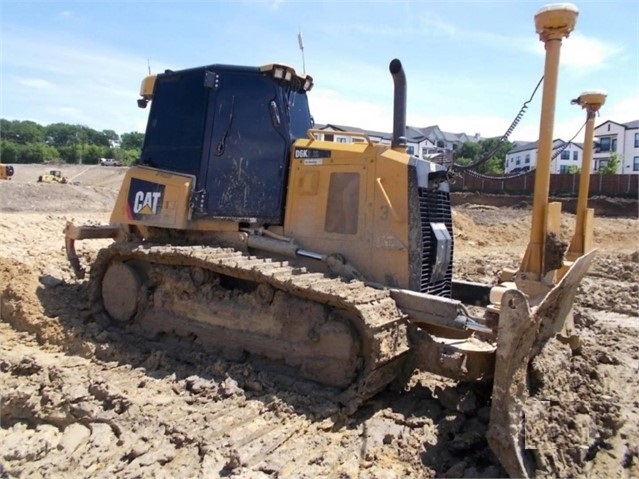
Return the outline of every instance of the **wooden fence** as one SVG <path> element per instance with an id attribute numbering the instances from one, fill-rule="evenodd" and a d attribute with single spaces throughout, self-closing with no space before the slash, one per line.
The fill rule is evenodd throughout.
<path id="1" fill-rule="evenodd" d="M 498 194 L 532 194 L 534 187 L 534 170 L 521 176 L 500 178 L 495 176 L 488 176 L 480 175 L 470 172 L 461 172 L 451 181 L 451 192 L 476 192 Z M 639 198 L 639 175 L 597 174 L 590 175 L 589 196 L 603 196 Z M 550 180 L 549 194 L 555 196 L 577 196 L 579 188 L 579 174 L 551 174 Z"/>

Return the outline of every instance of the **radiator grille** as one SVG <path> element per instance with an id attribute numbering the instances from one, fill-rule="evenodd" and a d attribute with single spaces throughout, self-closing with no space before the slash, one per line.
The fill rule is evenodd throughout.
<path id="1" fill-rule="evenodd" d="M 430 223 L 444 223 L 452 240 L 453 237 L 452 216 L 449 192 L 428 190 L 424 188 L 419 188 L 419 203 L 422 239 L 422 257 L 420 288 L 421 292 L 450 298 L 452 289 L 452 266 L 453 250 L 452 246 L 449 264 L 444 279 L 431 283 L 431 276 L 434 259 L 435 239 Z"/>

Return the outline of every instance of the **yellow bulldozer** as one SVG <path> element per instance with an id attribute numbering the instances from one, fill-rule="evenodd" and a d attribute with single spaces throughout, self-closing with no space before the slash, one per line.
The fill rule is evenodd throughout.
<path id="1" fill-rule="evenodd" d="M 13 175 L 14 175 L 14 167 L 10 165 L 0 164 L 0 180 L 10 180 Z"/>
<path id="2" fill-rule="evenodd" d="M 138 106 L 151 105 L 140 161 L 127 171 L 108 225 L 66 225 L 65 232 L 67 255 L 78 277 L 86 273 L 75 250 L 77 239 L 114 238 L 112 245 L 100 250 L 90 267 L 90 290 L 97 309 L 119 327 L 149 333 L 177 334 L 212 349 L 225 350 L 229 345 L 280 364 L 301 377 L 341 390 L 336 400 L 347 412 L 417 369 L 464 381 L 493 380 L 493 390 L 488 442 L 511 476 L 533 476 L 534 464 L 524 450 L 523 404 L 527 394 L 527 365 L 566 324 L 578 286 L 592 259 L 592 253 L 577 255 L 573 261 L 548 261 L 546 248 L 558 213 L 543 191 L 536 191 L 530 247 L 518 271 L 506 272 L 504 284 L 493 285 L 459 281 L 454 278 L 454 238 L 449 189 L 449 170 L 405 151 L 407 81 L 401 62 L 395 58 L 388 66 L 395 86 L 392 145 L 376 143 L 363 133 L 351 132 L 350 144 L 320 140 L 321 131 L 315 129 L 307 99 L 314 78 L 277 63 L 254 67 L 215 64 L 148 76 L 142 82 Z M 566 4 L 541 10 L 534 20 L 548 54 L 542 118 L 548 138 L 542 137 L 536 184 L 544 185 L 543 145 L 551 146 L 554 97 L 561 40 L 575 26 L 576 8 Z"/>
<path id="3" fill-rule="evenodd" d="M 68 184 L 68 178 L 62 175 L 61 170 L 53 169 L 55 170 L 50 170 L 45 174 L 39 176 L 36 182 L 43 183 L 51 183 Z"/>

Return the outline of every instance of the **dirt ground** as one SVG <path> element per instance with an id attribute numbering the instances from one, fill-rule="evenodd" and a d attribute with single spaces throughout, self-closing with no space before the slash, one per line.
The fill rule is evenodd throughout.
<path id="1" fill-rule="evenodd" d="M 62 167 L 72 183 L 67 185 L 35 183 L 46 167 L 17 164 L 14 179 L 0 183 L 0 477 L 93 477 L 392 478 L 415 477 L 507 477 L 488 447 L 484 436 L 488 420 L 490 385 L 461 384 L 426 374 L 415 375 L 404 391 L 386 390 L 364 404 L 352 417 L 342 417 L 330 400 L 329 391 L 276 374 L 254 357 L 234 361 L 180 344 L 168 345 L 123 334 L 96 321 L 87 300 L 87 282 L 74 279 L 65 257 L 62 230 L 67 220 L 106 223 L 125 169 L 112 167 Z M 575 319 L 582 346 L 575 354 L 555 339 L 534 364 L 534 406 L 530 407 L 526 426 L 537 453 L 538 477 L 639 477 L 639 219 L 622 213 L 595 219 L 596 260 L 576 295 Z M 517 267 L 528 240 L 530 209 L 524 201 L 501 207 L 466 203 L 461 196 L 454 207 L 456 278 L 493 283 L 502 267 Z M 108 241 L 81 242 L 82 261 L 89 262 Z M 574 225 L 574 216 L 564 213 L 562 238 L 569 239 Z M 620 208 L 638 208 L 626 202 Z"/>

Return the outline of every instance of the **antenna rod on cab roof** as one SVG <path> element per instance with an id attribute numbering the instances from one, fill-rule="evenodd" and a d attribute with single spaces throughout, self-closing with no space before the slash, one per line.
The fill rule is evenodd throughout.
<path id="1" fill-rule="evenodd" d="M 303 64 L 303 74 L 306 75 L 305 68 L 304 48 L 303 35 L 302 37 L 301 26 L 298 35 L 298 41 L 299 47 L 301 51 Z"/>

